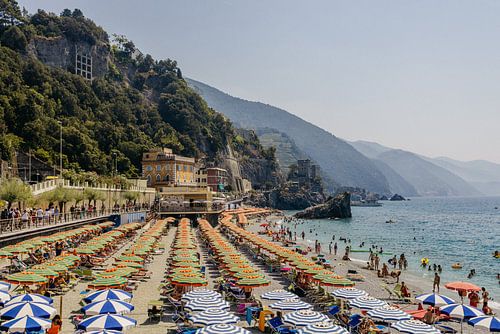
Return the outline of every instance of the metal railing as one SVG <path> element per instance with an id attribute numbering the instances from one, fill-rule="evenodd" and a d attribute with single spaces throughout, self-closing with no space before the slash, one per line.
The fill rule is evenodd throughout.
<path id="1" fill-rule="evenodd" d="M 149 208 L 132 207 L 130 208 L 111 209 L 90 211 L 80 211 L 82 210 L 60 214 L 50 215 L 46 216 L 44 211 L 44 216 L 38 217 L 35 215 L 31 215 L 27 220 L 20 217 L 4 219 L 0 219 L 0 235 L 2 234 L 50 226 L 55 226 L 68 223 L 75 222 L 87 219 L 98 218 L 104 218 L 114 214 L 131 213 L 149 211 Z"/>

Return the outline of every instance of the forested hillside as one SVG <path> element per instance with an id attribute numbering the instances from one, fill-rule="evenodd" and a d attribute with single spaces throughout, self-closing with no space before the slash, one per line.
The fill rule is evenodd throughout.
<path id="1" fill-rule="evenodd" d="M 22 13 L 15 1 L 3 0 L 0 6 L 0 153 L 2 160 L 12 159 L 14 150 L 32 151 L 38 157 L 51 164 L 58 161 L 60 124 L 62 124 L 64 168 L 94 171 L 104 174 L 111 172 L 111 156 L 116 153 L 119 172 L 131 176 L 139 174 L 140 160 L 143 151 L 153 146 L 167 146 L 173 148 L 174 152 L 211 161 L 220 160 L 231 148 L 239 158 L 252 161 L 266 160 L 275 161 L 272 152 L 264 150 L 256 138 L 249 140 L 238 135 L 230 122 L 221 114 L 210 108 L 198 94 L 187 85 L 176 62 L 172 60 L 155 60 L 149 55 L 144 55 L 137 50 L 132 42 L 121 36 L 115 36 L 112 40 L 104 30 L 88 19 L 78 10 L 65 10 L 59 15 L 45 12 L 41 10 L 34 14 Z M 39 57 L 41 46 L 76 45 L 80 44 L 100 52 L 93 61 L 95 76 L 91 81 L 77 75 L 72 67 L 51 66 L 51 59 Z M 53 53 L 60 52 L 62 58 L 67 49 L 54 47 Z M 260 183 L 267 180 L 252 180 Z"/>

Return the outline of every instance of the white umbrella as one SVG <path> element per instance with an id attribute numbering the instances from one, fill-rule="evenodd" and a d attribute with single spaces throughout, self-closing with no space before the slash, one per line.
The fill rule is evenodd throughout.
<path id="1" fill-rule="evenodd" d="M 239 318 L 233 314 L 228 312 L 224 310 L 216 309 L 208 309 L 204 311 L 191 316 L 190 321 L 195 325 L 201 325 L 206 326 L 218 324 L 234 324 L 238 322 Z"/>
<path id="2" fill-rule="evenodd" d="M 404 321 L 399 321 L 391 325 L 391 327 L 397 329 L 400 333 L 417 334 L 440 334 L 441 332 L 436 328 L 430 325 L 426 324 L 421 321 L 417 320 L 402 320 Z"/>
<path id="3" fill-rule="evenodd" d="M 10 333 L 39 332 L 46 329 L 50 328 L 51 324 L 51 321 L 46 319 L 36 317 L 28 316 L 22 316 L 24 317 L 17 318 L 3 323 L 0 327 L 1 331 L 6 331 Z"/>
<path id="4" fill-rule="evenodd" d="M 261 295 L 262 300 L 263 299 L 272 300 L 283 300 L 287 299 L 298 298 L 299 297 L 295 294 L 284 290 L 278 289 L 279 290 L 275 290 L 267 292 Z"/>
<path id="5" fill-rule="evenodd" d="M 375 309 L 372 310 L 367 312 L 367 315 L 376 320 L 387 322 L 393 321 L 410 320 L 411 316 L 397 308 L 389 306 L 385 307 L 383 307 Z"/>
<path id="6" fill-rule="evenodd" d="M 302 301 L 298 299 L 288 299 L 284 300 L 281 300 L 277 302 L 270 305 L 270 307 L 277 310 L 288 311 L 294 311 L 306 309 L 313 309 L 312 305 L 309 304 Z"/>
<path id="7" fill-rule="evenodd" d="M 87 331 L 112 330 L 122 331 L 136 326 L 137 321 L 131 318 L 122 315 L 112 314 L 106 314 L 102 315 L 96 315 L 91 317 L 84 320 L 78 324 L 78 328 Z"/>
<path id="8" fill-rule="evenodd" d="M 366 310 L 366 311 L 386 306 L 388 306 L 389 305 L 385 302 L 376 298 L 368 296 L 362 296 L 350 301 L 349 304 L 350 306 L 358 308 L 362 310 Z"/>
<path id="9" fill-rule="evenodd" d="M 363 296 L 367 296 L 368 294 L 366 291 L 354 288 L 340 288 L 342 289 L 337 289 L 330 293 L 334 296 L 338 298 L 349 300 L 355 299 Z"/>
<path id="10" fill-rule="evenodd" d="M 213 297 L 217 298 L 222 299 L 222 296 L 218 293 L 212 290 L 202 289 L 195 289 L 195 290 L 185 293 L 181 298 L 181 300 L 186 302 L 189 301 L 205 297 Z"/>
<path id="11" fill-rule="evenodd" d="M 491 332 L 500 332 L 500 319 L 496 317 L 490 316 L 478 316 L 480 317 L 476 317 L 469 319 L 468 324 L 473 326 L 476 327 L 481 327 L 486 329 L 490 331 Z"/>
<path id="12" fill-rule="evenodd" d="M 298 334 L 349 334 L 349 331 L 344 328 L 340 326 L 336 325 L 329 321 L 325 322 L 322 322 L 310 325 L 307 326 L 301 329 L 299 329 Z"/>
<path id="13" fill-rule="evenodd" d="M 20 302 L 7 305 L 0 312 L 0 317 L 3 319 L 14 319 L 19 318 L 24 316 L 28 316 L 46 318 L 50 318 L 54 317 L 57 312 L 55 308 L 50 305 L 42 303 L 30 302 Z"/>
<path id="14" fill-rule="evenodd" d="M 195 334 L 250 334 L 252 333 L 247 330 L 233 325 L 227 324 L 220 324 L 216 325 L 213 325 L 202 328 L 197 330 Z"/>
<path id="15" fill-rule="evenodd" d="M 435 293 L 430 293 L 432 294 L 422 294 L 415 297 L 416 299 L 420 301 L 424 304 L 435 306 L 440 306 L 457 303 L 454 300 L 446 296 Z"/>
<path id="16" fill-rule="evenodd" d="M 284 323 L 289 324 L 296 327 L 305 327 L 305 326 L 328 320 L 327 316 L 318 312 L 313 311 L 309 310 L 298 310 L 300 311 L 291 312 L 284 315 L 283 319 Z"/>
<path id="17" fill-rule="evenodd" d="M 196 312 L 197 311 L 204 311 L 208 309 L 212 309 L 229 310 L 230 306 L 228 303 L 220 298 L 214 297 L 202 297 L 204 298 L 195 299 L 190 301 L 186 304 L 184 308 L 190 311 Z"/>
<path id="18" fill-rule="evenodd" d="M 21 294 L 23 295 L 19 295 L 12 297 L 12 299 L 5 305 L 9 305 L 14 303 L 23 302 L 34 302 L 41 303 L 51 305 L 53 302 L 52 298 L 48 297 L 38 294 Z"/>

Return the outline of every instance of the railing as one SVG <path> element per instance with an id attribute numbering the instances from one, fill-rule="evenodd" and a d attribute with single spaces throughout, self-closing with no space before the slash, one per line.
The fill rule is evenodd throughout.
<path id="1" fill-rule="evenodd" d="M 38 195 L 44 192 L 50 191 L 54 189 L 59 185 L 63 186 L 64 188 L 77 189 L 94 188 L 92 189 L 103 191 L 129 191 L 147 193 L 155 193 L 155 188 L 143 187 L 134 185 L 130 185 L 126 188 L 122 188 L 118 186 L 113 185 L 101 184 L 91 184 L 86 182 L 73 184 L 69 180 L 59 179 L 54 179 L 52 180 L 48 180 L 37 183 L 30 186 L 34 195 Z"/>
<path id="2" fill-rule="evenodd" d="M 139 212 L 143 212 L 150 209 L 148 208 L 133 207 L 126 209 L 111 209 L 91 211 L 76 211 L 67 213 L 50 215 L 45 216 L 39 217 L 35 215 L 30 216 L 27 220 L 20 218 L 22 217 L 4 219 L 0 220 L 0 235 L 6 233 L 26 230 L 40 227 L 55 226 L 67 223 L 80 221 L 85 219 L 98 218 L 103 218 L 115 214 Z"/>
<path id="3" fill-rule="evenodd" d="M 208 213 L 213 212 L 217 212 L 224 209 L 224 205 L 212 205 L 211 207 L 203 206 L 195 206 L 191 207 L 187 206 L 161 206 L 160 208 L 160 212 L 158 213 L 167 212 L 206 212 Z"/>

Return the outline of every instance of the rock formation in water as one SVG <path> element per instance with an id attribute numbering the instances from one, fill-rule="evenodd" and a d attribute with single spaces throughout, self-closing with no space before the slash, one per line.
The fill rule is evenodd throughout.
<path id="1" fill-rule="evenodd" d="M 246 201 L 246 204 L 259 207 L 269 207 L 282 210 L 300 210 L 325 202 L 325 197 L 322 193 L 312 192 L 304 188 L 296 189 L 291 188 L 286 185 L 267 191 L 252 193 Z"/>
<path id="2" fill-rule="evenodd" d="M 345 192 L 334 197 L 331 197 L 323 204 L 318 205 L 310 207 L 306 209 L 295 214 L 295 217 L 300 218 L 310 219 L 333 218 L 348 218 L 352 217 L 350 203 L 350 193 Z"/>
<path id="3" fill-rule="evenodd" d="M 405 201 L 406 199 L 402 196 L 398 194 L 394 194 L 390 199 L 390 201 Z"/>

